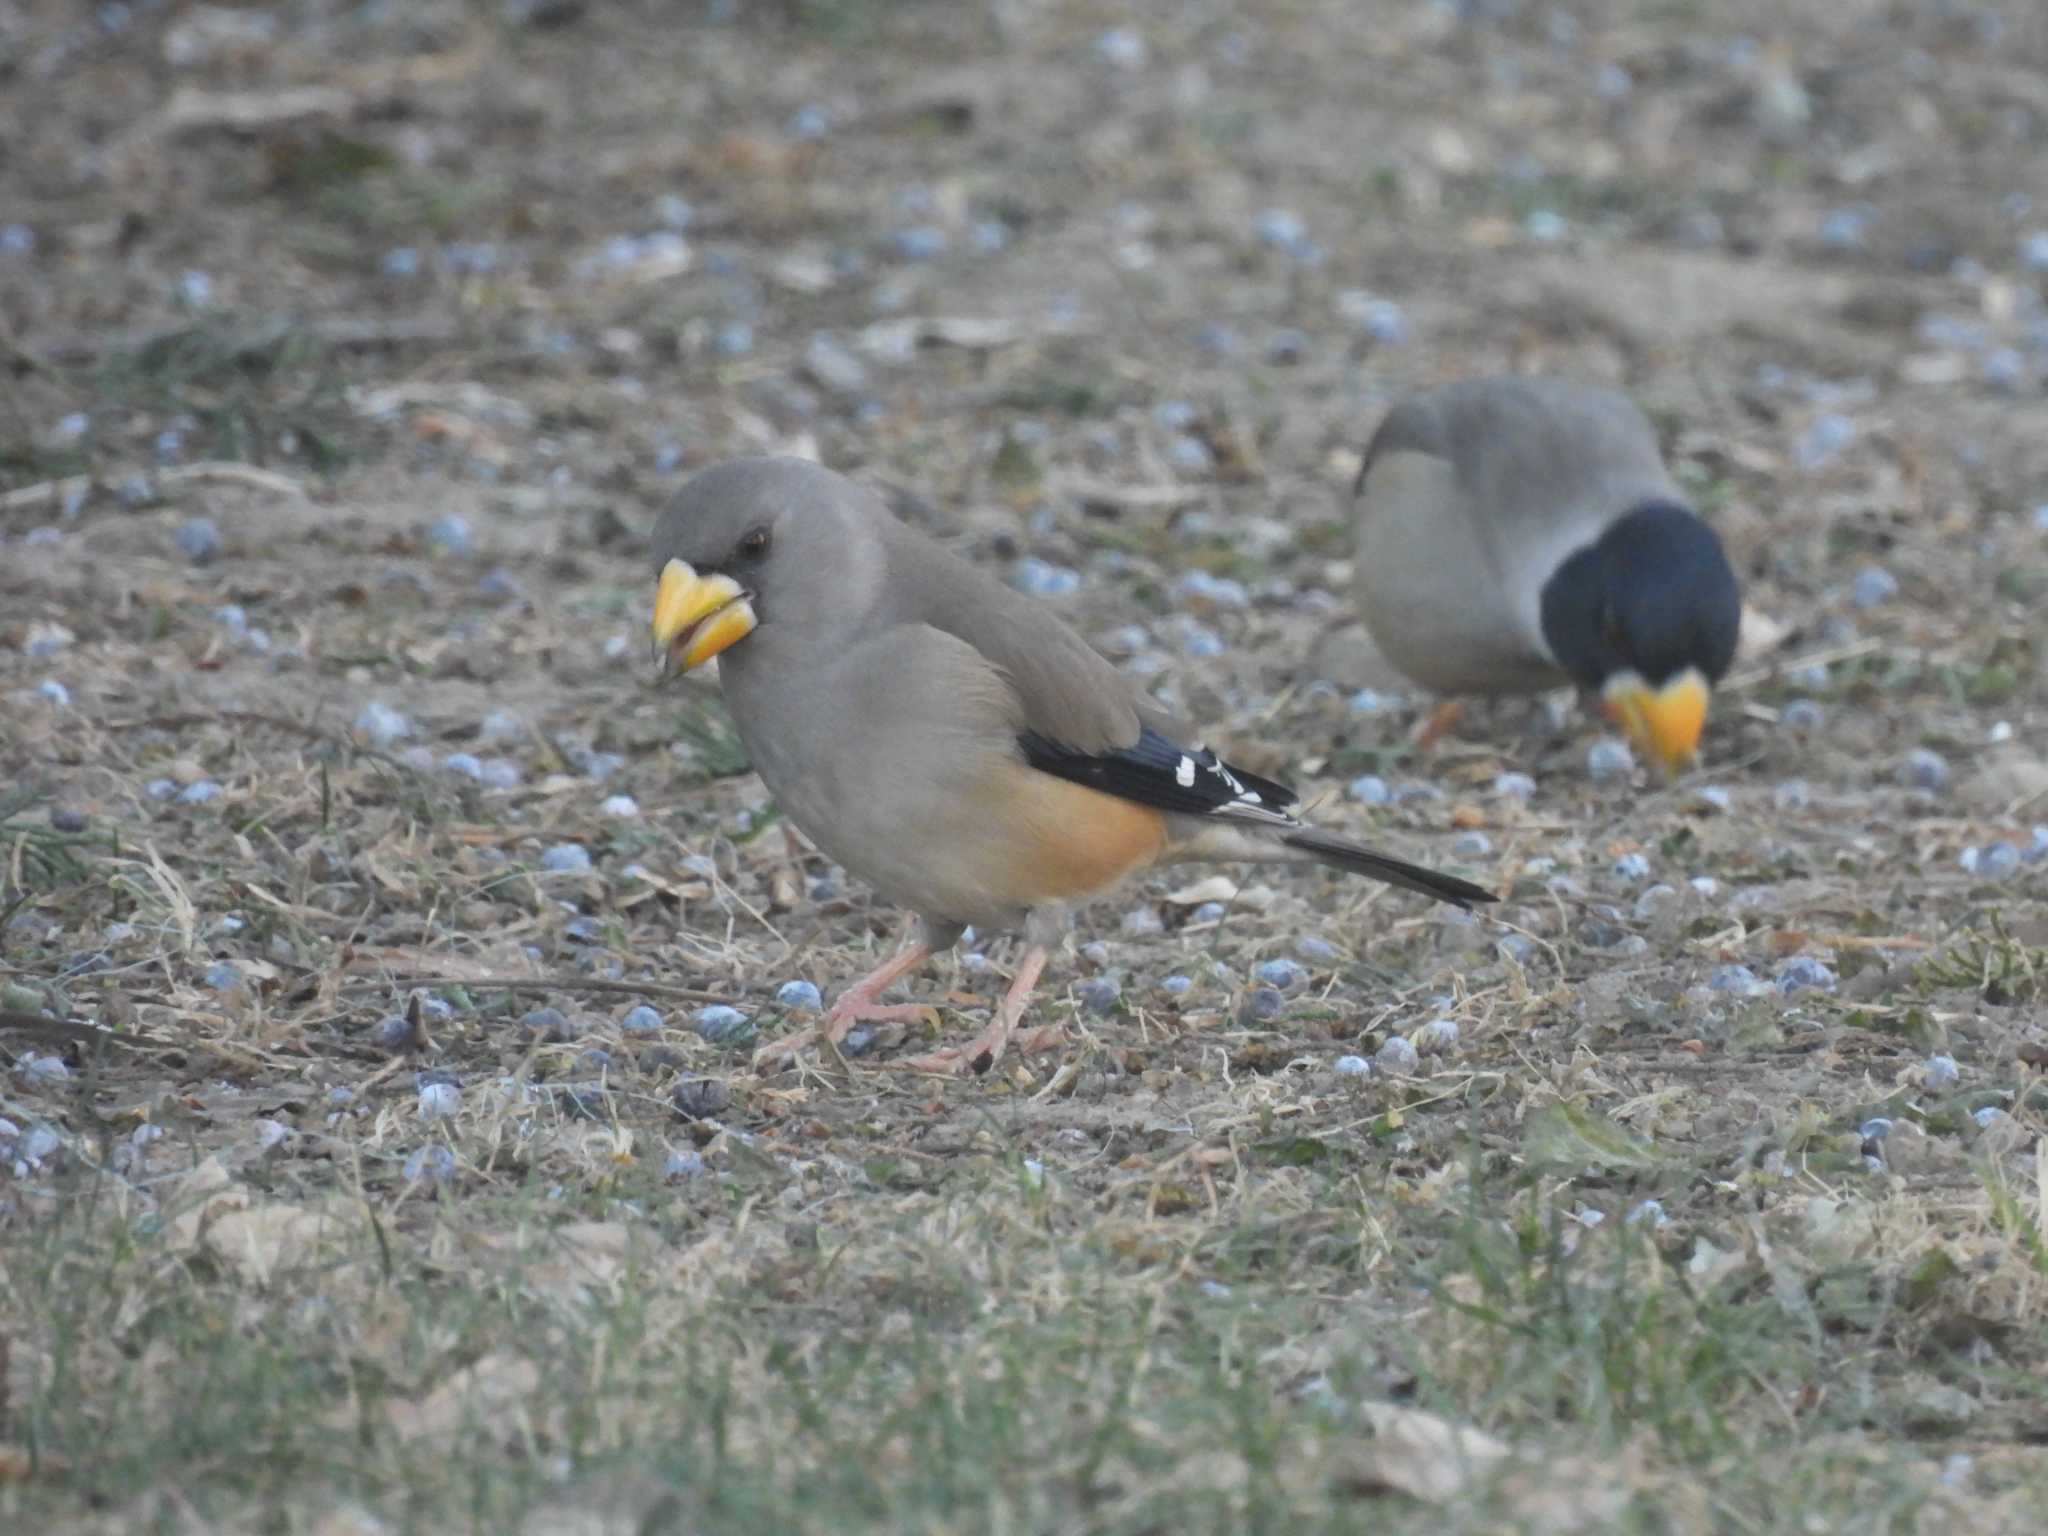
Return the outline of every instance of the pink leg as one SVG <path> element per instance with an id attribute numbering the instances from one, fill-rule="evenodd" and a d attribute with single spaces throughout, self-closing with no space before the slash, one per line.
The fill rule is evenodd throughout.
<path id="1" fill-rule="evenodd" d="M 889 985 L 924 962 L 934 951 L 921 940 L 913 940 L 874 970 L 844 989 L 815 1028 L 798 1030 L 759 1047 L 753 1059 L 756 1067 L 793 1055 L 821 1037 L 836 1046 L 855 1023 L 863 1021 L 895 1021 L 929 1017 L 932 1011 L 924 1005 L 883 1005 L 876 1000 Z"/>
<path id="2" fill-rule="evenodd" d="M 985 1031 L 964 1046 L 946 1047 L 901 1063 L 910 1069 L 924 1072 L 954 1074 L 964 1070 L 979 1074 L 987 1072 L 1000 1060 L 1028 1005 L 1030 995 L 1050 958 L 1049 947 L 1035 944 L 1027 948 L 1011 984 Z M 1033 1049 L 1044 1049 L 1057 1042 L 1058 1032 L 1034 1031 L 1030 1039 Z"/>
<path id="3" fill-rule="evenodd" d="M 1416 731 L 1413 737 L 1414 746 L 1429 751 L 1457 724 L 1464 710 L 1464 700 L 1450 699 L 1440 702 L 1428 718 Z"/>

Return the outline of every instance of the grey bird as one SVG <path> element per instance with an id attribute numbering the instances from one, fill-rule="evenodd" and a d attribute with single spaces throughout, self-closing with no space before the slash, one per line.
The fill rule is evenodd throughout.
<path id="1" fill-rule="evenodd" d="M 1388 661 L 1413 681 L 1447 695 L 1527 693 L 1573 684 L 1595 697 L 1638 747 L 1673 773 L 1696 752 L 1711 694 L 1734 658 L 1741 613 L 1739 586 L 1715 532 L 1689 507 L 1664 467 L 1653 428 L 1629 399 L 1614 390 L 1555 378 L 1508 376 L 1460 381 L 1405 400 L 1388 412 L 1370 443 L 1353 493 L 1354 587 L 1365 628 Z M 1456 700 L 1433 719 L 1425 740 L 1448 725 Z"/>
<path id="2" fill-rule="evenodd" d="M 688 481 L 661 515 L 654 533 L 654 639 L 671 668 L 685 672 L 717 656 L 721 691 L 755 768 L 782 810 L 831 858 L 921 919 L 913 941 L 838 997 L 817 1028 L 834 1043 L 857 1021 L 912 1012 L 878 1003 L 882 990 L 964 931 L 1023 928 L 1029 945 L 988 1028 L 968 1046 L 944 1049 L 908 1063 L 925 1070 L 984 1070 L 1002 1056 L 1069 911 L 1146 866 L 1173 860 L 1317 862 L 1462 906 L 1495 899 L 1485 888 L 1387 856 L 1298 819 L 1291 789 L 1228 764 L 1195 743 L 1061 619 L 895 518 L 873 492 L 806 459 L 751 457 L 713 466 Z M 799 1050 L 813 1035 L 803 1031 L 762 1048 L 765 1061 Z"/>

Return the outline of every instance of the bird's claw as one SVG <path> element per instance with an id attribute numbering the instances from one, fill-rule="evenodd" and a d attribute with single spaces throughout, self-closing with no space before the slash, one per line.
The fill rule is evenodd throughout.
<path id="1" fill-rule="evenodd" d="M 918 1023 L 936 1029 L 941 1017 L 936 1009 L 926 1004 L 881 1004 L 843 999 L 827 1012 L 816 1026 L 804 1028 L 765 1043 L 756 1049 L 751 1062 L 755 1068 L 776 1064 L 794 1057 L 806 1048 L 822 1041 L 837 1046 L 855 1024 L 866 1022 Z"/>
<path id="2" fill-rule="evenodd" d="M 904 1069 L 930 1075 L 962 1076 L 987 1074 L 1007 1051 L 1028 1055 L 1056 1048 L 1065 1042 L 1065 1030 L 1059 1025 L 1047 1025 L 1013 1035 L 1007 1028 L 999 1032 L 993 1027 L 965 1045 L 944 1047 L 897 1063 Z"/>

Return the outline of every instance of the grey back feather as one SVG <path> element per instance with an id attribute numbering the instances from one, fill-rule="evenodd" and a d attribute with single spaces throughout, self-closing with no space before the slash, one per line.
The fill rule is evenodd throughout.
<path id="1" fill-rule="evenodd" d="M 1016 692 L 1023 711 L 1022 728 L 1087 753 L 1131 746 L 1139 737 L 1138 694 L 1129 680 L 1041 601 L 1018 593 L 876 508 L 886 521 L 880 528 L 887 552 L 888 590 L 898 611 L 890 616 L 897 622 L 920 622 L 966 641 L 1007 679 Z"/>
<path id="2" fill-rule="evenodd" d="M 1490 516 L 1509 521 L 1604 514 L 1609 521 L 1648 499 L 1680 497 L 1663 464 L 1655 432 L 1640 410 L 1620 392 L 1575 381 L 1538 376 L 1504 376 L 1461 381 L 1399 403 L 1387 415 L 1370 443 L 1357 485 L 1362 490 L 1377 458 L 1401 451 L 1421 452 L 1452 464 L 1463 494 Z"/>

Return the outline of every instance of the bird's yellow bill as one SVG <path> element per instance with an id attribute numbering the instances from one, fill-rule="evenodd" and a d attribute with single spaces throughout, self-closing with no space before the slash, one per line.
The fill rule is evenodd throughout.
<path id="1" fill-rule="evenodd" d="M 1613 679 L 1602 694 L 1607 714 L 1621 725 L 1633 744 L 1659 763 L 1668 774 L 1677 774 L 1695 755 L 1708 709 L 1709 688 L 1697 670 L 1688 669 L 1657 689 L 1632 674 Z"/>
<path id="2" fill-rule="evenodd" d="M 686 562 L 670 559 L 659 577 L 652 626 L 655 641 L 679 672 L 689 672 L 751 633 L 758 621 L 746 592 L 728 575 L 701 576 Z"/>

